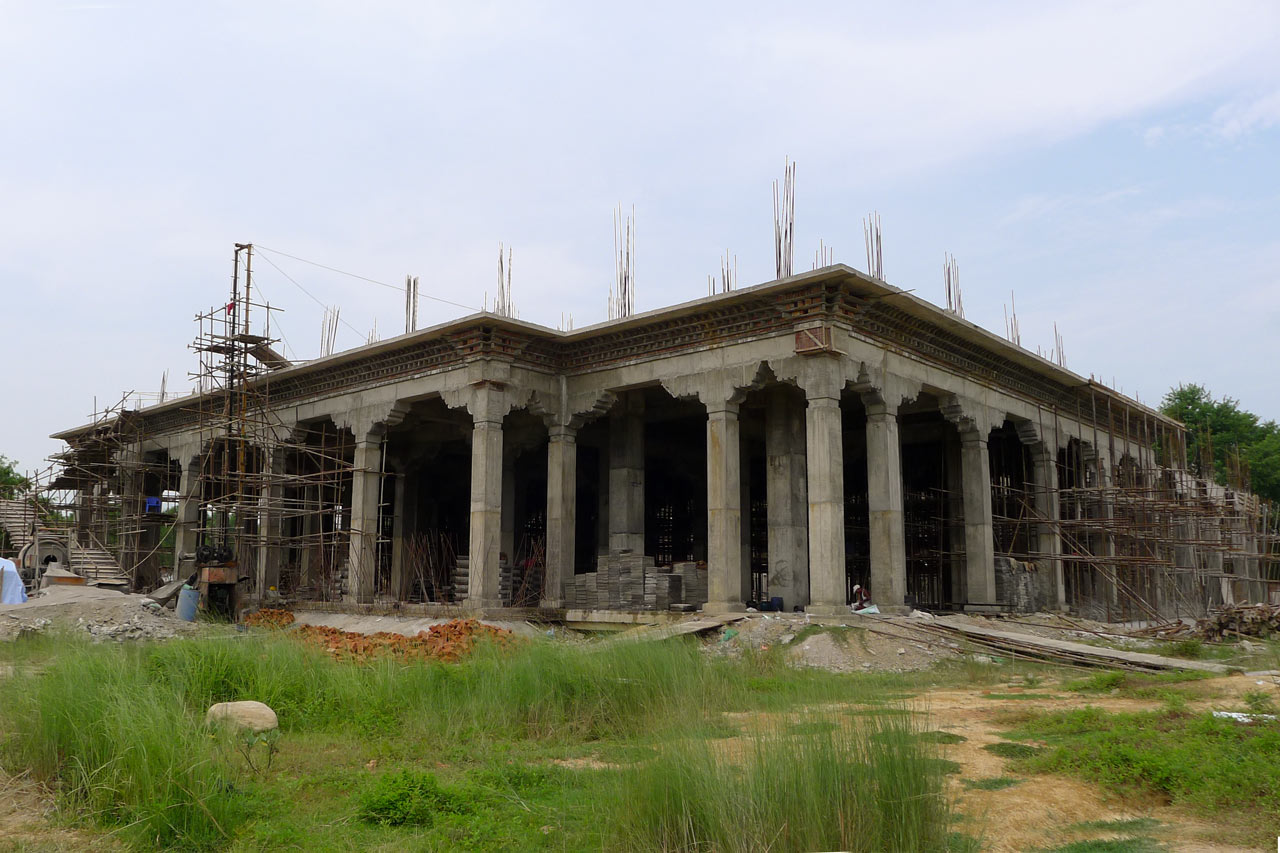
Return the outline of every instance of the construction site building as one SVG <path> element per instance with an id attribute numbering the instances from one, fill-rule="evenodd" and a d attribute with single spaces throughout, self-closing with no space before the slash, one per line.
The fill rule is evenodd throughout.
<path id="1" fill-rule="evenodd" d="M 294 365 L 275 354 L 268 339 L 211 312 L 198 347 L 202 361 L 195 393 L 146 405 L 124 404 L 55 437 L 68 445 L 46 487 L 76 548 L 108 548 L 136 589 L 187 574 L 201 547 L 226 549 L 250 601 L 322 602 L 331 607 L 538 608 L 561 615 L 603 610 L 784 608 L 822 614 L 846 612 L 860 585 L 882 610 L 1064 611 L 1105 620 L 1159 620 L 1198 615 L 1216 604 L 1279 600 L 1272 510 L 1253 495 L 1188 474 L 1183 424 L 927 302 L 843 264 L 566 332 L 487 312 Z"/>

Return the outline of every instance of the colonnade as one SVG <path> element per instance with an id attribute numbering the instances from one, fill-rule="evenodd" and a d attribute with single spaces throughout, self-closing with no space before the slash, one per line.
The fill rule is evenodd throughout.
<path id="1" fill-rule="evenodd" d="M 777 369 L 763 380 L 756 368 L 726 369 L 665 379 L 660 383 L 674 398 L 698 401 L 705 412 L 708 599 L 705 612 L 741 611 L 751 595 L 741 420 L 741 406 L 749 390 L 763 392 L 770 592 L 819 615 L 847 611 L 844 456 L 846 426 L 842 398 L 856 393 L 864 413 L 871 593 L 882 610 L 902 609 L 907 599 L 907 563 L 899 408 L 920 391 L 889 377 L 849 379 L 828 361 Z M 588 404 L 574 406 L 563 400 L 537 411 L 547 425 L 546 556 L 542 607 L 561 608 L 576 563 L 578 431 L 591 418 L 608 416 L 607 551 L 643 553 L 645 508 L 644 408 L 641 394 L 603 391 L 587 395 Z M 529 405 L 507 388 L 480 383 L 445 401 L 453 408 L 465 407 L 471 416 L 468 605 L 478 609 L 501 607 L 499 559 L 504 548 L 503 509 L 514 487 L 504 481 L 503 420 L 511 410 Z M 1006 415 L 955 395 L 944 395 L 940 411 L 958 430 L 964 553 L 963 601 L 975 609 L 997 607 L 988 434 Z M 358 603 L 373 601 L 386 416 L 366 415 L 346 422 L 354 437 L 349 527 L 350 596 Z M 1056 436 L 1037 436 L 1031 430 L 1039 552 L 1057 556 Z M 259 590 L 274 585 L 281 554 L 270 543 L 280 526 L 267 507 L 279 505 L 279 495 L 262 496 L 264 535 L 257 558 Z M 174 549 L 191 552 L 198 496 L 191 493 L 199 470 L 192 463 L 184 466 Z M 1051 558 L 1059 606 L 1065 604 L 1060 561 Z"/>

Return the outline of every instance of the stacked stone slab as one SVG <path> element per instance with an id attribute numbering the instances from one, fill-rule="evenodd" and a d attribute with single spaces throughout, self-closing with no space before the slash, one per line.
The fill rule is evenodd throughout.
<path id="1" fill-rule="evenodd" d="M 688 604 L 699 606 L 707 601 L 707 569 L 694 562 L 678 563 L 673 566 L 655 567 L 653 558 L 629 552 L 622 552 L 600 557 L 597 572 L 575 575 L 566 587 L 566 606 L 573 609 L 668 610 L 674 605 Z"/>
<path id="2" fill-rule="evenodd" d="M 699 606 L 705 604 L 708 599 L 708 589 L 707 570 L 705 566 L 695 562 L 681 562 L 673 565 L 672 570 L 673 574 L 679 576 L 681 580 L 682 603 L 691 604 Z"/>
<path id="3" fill-rule="evenodd" d="M 682 579 L 680 575 L 672 573 L 669 567 L 659 569 L 650 575 L 643 594 L 642 609 L 649 609 L 666 610 L 677 604 L 682 604 Z"/>

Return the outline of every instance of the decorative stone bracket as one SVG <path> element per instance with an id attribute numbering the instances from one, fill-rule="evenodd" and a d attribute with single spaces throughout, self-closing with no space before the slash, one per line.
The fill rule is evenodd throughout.
<path id="1" fill-rule="evenodd" d="M 724 367 L 704 373 L 674 377 L 662 380 L 662 385 L 670 394 L 678 399 L 699 399 L 709 411 L 731 411 L 735 412 L 750 390 L 762 388 L 771 376 L 766 362 L 753 364 Z"/>
<path id="2" fill-rule="evenodd" d="M 549 430 L 568 429 L 575 432 L 587 423 L 608 413 L 618 399 L 615 393 L 607 390 L 568 394 L 563 378 L 558 392 L 533 391 L 528 403 L 529 411 L 543 420 Z"/>
<path id="3" fill-rule="evenodd" d="M 973 400 L 952 394 L 942 400 L 939 408 L 944 418 L 956 426 L 962 437 L 986 441 L 992 429 L 999 423 L 1003 423 L 1004 415 L 996 412 L 990 408 Z"/>

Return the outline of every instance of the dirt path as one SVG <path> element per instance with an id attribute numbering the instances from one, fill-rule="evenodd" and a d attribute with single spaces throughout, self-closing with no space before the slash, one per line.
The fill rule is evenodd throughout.
<path id="1" fill-rule="evenodd" d="M 55 808 L 53 797 L 27 777 L 11 775 L 0 767 L 0 853 L 58 853 L 62 851 L 91 851 L 124 849 L 111 839 L 99 834 L 65 828 L 58 825 L 54 817 Z M 0 663 L 0 689 L 4 689 L 6 680 L 13 674 L 13 666 Z"/>
<path id="2" fill-rule="evenodd" d="M 52 797 L 29 779 L 9 775 L 0 769 L 0 851 L 30 853 L 57 853 L 61 851 L 110 851 L 125 848 L 104 835 L 59 826 L 54 818 L 54 809 Z"/>
<path id="3" fill-rule="evenodd" d="M 1075 823 L 1150 818 L 1160 825 L 1146 832 L 1173 850 L 1189 853 L 1245 853 L 1253 849 L 1228 843 L 1231 828 L 1210 824 L 1183 811 L 1155 801 L 1120 800 L 1085 782 L 1058 775 L 1017 776 L 1017 784 L 998 790 L 976 790 L 965 785 L 963 781 L 1010 777 L 1009 762 L 983 748 L 1003 740 L 999 720 L 1011 710 L 1063 710 L 1091 705 L 1113 713 L 1158 709 L 1160 702 L 1105 696 L 1101 697 L 1054 693 L 1051 689 L 1036 688 L 1036 693 L 1047 693 L 1062 698 L 1009 700 L 984 696 L 987 692 L 1018 692 L 1018 688 L 1004 687 L 931 691 L 925 699 L 933 728 L 966 737 L 965 742 L 942 746 L 944 757 L 961 765 L 963 772 L 949 777 L 949 786 L 959 811 L 974 822 L 970 825 L 981 830 L 984 852 L 1009 853 L 1058 846 L 1086 838 L 1106 837 L 1105 833 L 1081 833 L 1067 830 Z M 1274 683 L 1261 687 L 1251 678 L 1234 676 L 1181 685 L 1183 691 L 1198 696 L 1188 703 L 1195 710 L 1239 705 L 1235 698 L 1250 690 L 1268 689 L 1280 693 Z"/>
<path id="4" fill-rule="evenodd" d="M 1088 783 L 1057 774 L 1015 775 L 1009 761 L 983 748 L 1003 740 L 1012 715 L 1022 710 L 1057 711 L 1093 706 L 1112 713 L 1149 711 L 1163 707 L 1160 700 L 1066 692 L 1046 683 L 1029 688 L 1016 683 L 930 690 L 908 701 L 928 717 L 928 728 L 961 736 L 964 742 L 940 746 L 942 757 L 960 765 L 960 772 L 948 775 L 948 794 L 965 820 L 956 830 L 981 838 L 983 853 L 1013 853 L 1056 848 L 1076 841 L 1118 839 L 1124 835 L 1104 828 L 1082 829 L 1078 824 L 1145 819 L 1139 834 L 1158 840 L 1168 850 L 1183 853 L 1248 853 L 1256 848 L 1240 846 L 1240 832 L 1231 826 L 1215 824 L 1153 798 L 1146 801 L 1112 796 Z M 743 731 L 743 736 L 715 741 L 715 749 L 731 761 L 744 760 L 751 750 L 752 737 L 778 731 L 810 719 L 816 713 L 853 721 L 868 705 L 836 703 L 781 713 L 737 712 L 725 714 L 723 719 Z M 1191 710 L 1241 709 L 1243 693 L 1269 690 L 1280 703 L 1280 678 L 1228 676 L 1176 684 L 1177 691 L 1185 697 Z M 996 791 L 973 788 L 967 783 L 1004 777 L 1015 782 Z M 1016 694 L 1031 698 L 1001 698 Z"/>

